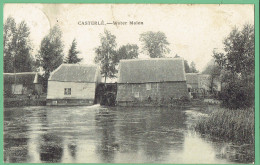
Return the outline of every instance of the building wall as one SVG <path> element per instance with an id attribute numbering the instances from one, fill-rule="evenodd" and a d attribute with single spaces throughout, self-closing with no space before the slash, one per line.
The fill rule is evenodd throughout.
<path id="1" fill-rule="evenodd" d="M 94 83 L 86 83 L 68 82 L 49 81 L 48 82 L 48 88 L 47 95 L 47 99 L 89 99 L 94 100 L 95 96 L 95 92 L 96 84 Z M 64 93 L 64 89 L 66 88 L 71 88 L 71 95 L 65 95 Z"/>
<path id="2" fill-rule="evenodd" d="M 5 95 L 9 96 L 10 95 L 24 95 L 33 94 L 34 90 L 35 91 L 39 94 L 42 94 L 42 90 L 43 88 L 42 84 L 25 84 L 27 85 L 23 84 L 6 84 L 8 83 L 4 84 L 4 91 Z"/>
<path id="3" fill-rule="evenodd" d="M 206 75 L 199 75 L 198 79 L 198 83 L 186 83 L 188 84 L 194 89 L 203 89 L 207 91 L 209 91 L 210 90 L 211 82 L 210 76 Z M 219 81 L 215 79 L 213 83 L 214 83 L 214 86 L 215 90 L 220 91 L 221 89 L 221 85 Z"/>
<path id="4" fill-rule="evenodd" d="M 198 88 L 198 83 L 186 83 L 188 84 L 193 88 Z"/>
<path id="5" fill-rule="evenodd" d="M 158 83 L 152 83 L 132 84 L 118 84 L 117 97 L 117 101 L 120 102 L 129 101 L 133 101 L 135 100 L 144 101 L 148 100 L 149 95 L 152 101 L 157 99 L 159 100 L 163 98 L 165 99 L 172 98 L 180 98 L 184 96 L 188 96 L 188 91 L 186 82 L 162 82 Z"/>

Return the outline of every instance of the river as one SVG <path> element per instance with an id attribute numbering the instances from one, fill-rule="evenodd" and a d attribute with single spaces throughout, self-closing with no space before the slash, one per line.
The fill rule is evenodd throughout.
<path id="1" fill-rule="evenodd" d="M 191 126 L 200 116 L 206 115 L 195 108 L 191 109 L 178 109 L 166 108 L 144 107 L 102 107 L 98 105 L 87 107 L 82 106 L 60 107 L 50 107 L 46 106 L 32 107 L 5 108 L 4 113 L 4 161 L 7 163 L 107 163 L 170 163 L 175 164 L 186 163 L 212 163 L 216 164 L 239 163 L 249 163 L 236 157 L 236 149 L 231 149 L 230 145 L 220 140 L 211 140 L 196 133 Z"/>

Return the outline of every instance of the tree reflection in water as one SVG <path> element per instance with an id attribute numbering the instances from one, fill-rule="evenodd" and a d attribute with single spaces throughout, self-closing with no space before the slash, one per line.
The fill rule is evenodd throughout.
<path id="1" fill-rule="evenodd" d="M 222 163 L 239 162 L 248 162 L 252 160 L 247 157 L 236 156 L 241 153 L 240 150 L 243 146 L 233 147 L 225 147 L 226 144 L 219 140 L 215 142 L 196 135 L 188 127 L 189 123 L 195 122 L 190 118 L 198 117 L 200 112 L 193 110 L 181 110 L 168 108 L 142 107 L 102 107 L 98 106 L 86 107 L 49 107 L 29 107 L 5 109 L 4 114 L 4 161 L 7 163 L 109 163 L 188 163 L 196 162 L 201 163 Z M 243 148 L 247 153 L 251 151 L 252 146 L 247 146 Z M 245 156 L 250 154 L 243 152 Z"/>
<path id="2" fill-rule="evenodd" d="M 13 163 L 26 162 L 28 159 L 28 138 L 26 133 L 24 133 L 28 131 L 28 123 L 26 118 L 21 118 L 19 117 L 24 115 L 22 111 L 20 111 L 17 113 L 13 111 L 9 111 L 4 113 L 5 122 L 4 123 L 4 161 L 9 161 L 7 162 Z"/>
<path id="3" fill-rule="evenodd" d="M 10 163 L 13 163 L 26 162 L 28 158 L 28 145 L 27 147 L 28 138 L 22 138 L 24 137 L 18 138 L 20 137 L 15 138 L 9 137 L 5 137 L 4 139 L 5 143 L 4 148 L 5 146 L 5 152 L 4 157 L 5 161 L 8 160 L 9 160 Z"/>
<path id="4" fill-rule="evenodd" d="M 117 115 L 119 119 L 116 124 L 120 126 L 119 136 L 120 138 L 120 147 L 121 145 L 120 152 L 135 153 L 139 151 L 143 151 L 146 158 L 148 162 L 157 162 L 161 159 L 168 154 L 169 150 L 175 149 L 180 152 L 183 148 L 184 134 L 182 130 L 185 126 L 184 122 L 186 119 L 185 113 L 177 111 L 171 109 L 159 108 L 145 108 L 139 107 L 134 110 L 131 108 L 117 109 Z"/>
<path id="5" fill-rule="evenodd" d="M 56 135 L 52 133 L 46 133 L 41 136 L 40 154 L 40 157 L 41 161 L 46 162 L 56 163 L 61 162 L 61 160 L 63 153 L 63 142 L 62 138 L 57 135 Z"/>
<path id="6" fill-rule="evenodd" d="M 107 163 L 111 163 L 114 161 L 115 151 L 119 149 L 119 147 L 120 147 L 118 143 L 116 143 L 115 132 L 115 120 L 116 116 L 114 112 L 112 111 L 108 111 L 104 109 L 100 109 L 99 112 L 96 113 L 96 117 L 95 117 L 97 129 L 97 136 L 100 136 L 101 138 L 101 144 L 97 146 L 97 151 L 95 152 L 100 155 L 102 160 Z"/>
<path id="7" fill-rule="evenodd" d="M 107 163 L 118 162 L 127 163 L 128 160 L 118 160 L 118 155 L 127 154 L 134 155 L 141 151 L 143 156 L 144 155 L 147 162 L 157 162 L 165 156 L 173 149 L 179 152 L 183 149 L 184 135 L 183 129 L 186 127 L 185 122 L 186 118 L 185 113 L 171 109 L 151 108 L 143 108 L 141 107 L 133 109 L 124 107 L 125 108 L 119 107 L 120 108 L 109 109 L 101 109 L 97 111 L 95 116 L 97 137 L 100 137 L 100 145 L 97 146 L 97 152 L 101 157 L 103 161 Z"/>
<path id="8" fill-rule="evenodd" d="M 68 148 L 73 159 L 75 160 L 76 159 L 77 145 L 74 143 L 70 143 L 69 145 L 68 143 Z"/>

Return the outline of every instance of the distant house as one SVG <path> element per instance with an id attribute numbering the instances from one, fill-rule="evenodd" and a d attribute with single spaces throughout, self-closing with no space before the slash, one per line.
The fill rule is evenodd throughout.
<path id="1" fill-rule="evenodd" d="M 127 105 L 132 103 L 130 102 L 141 101 L 152 101 L 172 98 L 173 99 L 180 98 L 184 96 L 188 96 L 188 93 L 184 68 L 184 64 L 183 59 L 179 58 L 156 58 L 152 59 L 141 59 L 125 60 L 121 60 L 119 64 L 119 70 L 117 92 L 117 105 Z"/>
<path id="2" fill-rule="evenodd" d="M 193 88 L 193 89 L 196 88 L 202 88 L 206 90 L 209 90 L 210 82 L 210 75 L 206 74 L 192 73 L 186 73 L 186 78 L 187 84 Z"/>
<path id="3" fill-rule="evenodd" d="M 186 73 L 186 79 L 187 85 L 191 88 L 198 88 L 198 73 Z"/>
<path id="4" fill-rule="evenodd" d="M 36 72 L 23 72 L 21 73 L 5 73 L 3 74 L 4 78 L 4 92 L 5 96 L 18 95 L 39 94 L 41 94 L 43 90 L 43 84 L 42 86 L 43 81 L 43 77 L 41 76 Z"/>
<path id="5" fill-rule="evenodd" d="M 199 93 L 200 95 L 203 94 L 207 94 L 209 93 L 206 93 L 210 91 L 211 83 L 211 76 L 209 74 L 191 73 L 186 73 L 187 86 L 192 89 L 188 89 L 193 93 Z M 219 81 L 215 79 L 213 83 L 214 86 L 213 87 L 215 91 L 220 91 L 220 83 Z"/>
<path id="6" fill-rule="evenodd" d="M 90 65 L 70 64 L 63 64 L 50 74 L 48 82 L 47 99 L 47 105 L 90 105 L 94 104 L 96 87 L 100 83 L 101 79 L 99 67 L 95 65 Z"/>

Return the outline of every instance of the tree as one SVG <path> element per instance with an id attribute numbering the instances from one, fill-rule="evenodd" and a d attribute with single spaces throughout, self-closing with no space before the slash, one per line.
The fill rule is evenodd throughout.
<path id="1" fill-rule="evenodd" d="M 142 49 L 143 52 L 148 55 L 152 58 L 160 58 L 165 57 L 165 54 L 167 54 L 171 51 L 170 50 L 168 47 L 169 43 L 166 36 L 163 32 L 155 32 L 149 31 L 141 34 L 139 39 L 142 43 L 143 46 Z"/>
<path id="2" fill-rule="evenodd" d="M 82 58 L 78 58 L 78 56 L 77 56 L 80 52 L 76 50 L 77 48 L 77 43 L 75 39 L 72 41 L 72 44 L 69 50 L 68 56 L 66 58 L 64 62 L 67 63 L 71 64 L 75 64 L 81 62 L 82 60 Z"/>
<path id="3" fill-rule="evenodd" d="M 210 81 L 209 88 L 212 94 L 213 92 L 214 94 L 214 89 L 216 86 L 215 82 L 218 81 L 220 81 L 220 85 L 221 83 L 221 78 L 220 80 L 221 71 L 221 67 L 220 69 L 219 65 L 215 64 L 214 59 L 213 61 L 211 60 L 208 64 L 206 68 L 205 68 L 203 72 L 202 70 L 202 74 L 206 74 L 210 75 L 210 79 L 209 79 Z"/>
<path id="4" fill-rule="evenodd" d="M 32 49 L 30 45 L 29 34 L 30 36 L 30 31 L 27 25 L 23 20 L 18 26 L 16 38 L 16 43 L 15 45 L 16 49 L 15 60 L 14 58 L 15 63 L 14 65 L 16 72 L 28 72 L 32 71 L 32 62 L 33 60 L 31 56 L 31 51 Z"/>
<path id="5" fill-rule="evenodd" d="M 126 44 L 128 45 L 124 45 L 120 47 L 117 51 L 117 53 L 115 57 L 114 61 L 116 64 L 122 59 L 133 59 L 138 58 L 139 53 L 138 52 L 139 47 L 135 44 Z"/>
<path id="6" fill-rule="evenodd" d="M 28 72 L 32 71 L 32 67 L 33 59 L 31 56 L 31 46 L 29 37 L 30 33 L 30 30 L 25 22 L 25 21 L 20 22 L 17 27 L 14 18 L 10 17 L 8 17 L 4 25 L 4 72 Z"/>
<path id="7" fill-rule="evenodd" d="M 187 60 L 184 60 L 185 73 L 191 73 L 190 67 Z"/>
<path id="8" fill-rule="evenodd" d="M 197 71 L 196 66 L 194 62 L 192 61 L 190 65 L 190 73 L 198 73 L 198 69 Z"/>
<path id="9" fill-rule="evenodd" d="M 181 57 L 177 54 L 173 57 L 175 58 L 179 58 Z"/>
<path id="10" fill-rule="evenodd" d="M 215 60 L 219 66 L 222 70 L 222 76 L 221 74 L 223 85 L 224 83 L 224 88 L 222 92 L 222 99 L 225 106 L 236 109 L 239 108 L 249 107 L 254 105 L 254 57 L 255 53 L 254 44 L 254 25 L 245 24 L 240 32 L 237 28 L 234 28 L 229 35 L 225 39 L 223 43 L 224 45 L 224 53 L 213 52 L 213 56 Z"/>
<path id="11" fill-rule="evenodd" d="M 37 56 L 37 58 L 39 65 L 43 68 L 44 72 L 45 84 L 46 82 L 45 87 L 47 87 L 47 81 L 51 72 L 53 71 L 61 65 L 63 61 L 63 55 L 64 57 L 63 50 L 62 33 L 60 29 L 56 24 L 54 27 L 50 29 L 49 34 L 48 34 L 42 39 L 39 52 Z"/>
<path id="12" fill-rule="evenodd" d="M 191 70 L 187 60 L 184 60 L 184 63 L 185 73 L 191 73 Z M 174 57 L 175 58 L 180 58 L 180 56 L 176 54 Z"/>
<path id="13" fill-rule="evenodd" d="M 116 36 L 111 34 L 112 33 L 105 29 L 104 32 L 104 34 L 100 36 L 100 39 L 101 45 L 96 48 L 95 49 L 96 56 L 95 57 L 95 63 L 99 63 L 101 66 L 101 74 L 104 78 L 105 76 L 105 83 L 107 78 L 114 78 L 117 71 L 115 67 L 116 66 L 115 59 L 114 61 L 116 54 L 117 54 L 115 49 L 116 49 L 117 44 L 116 43 Z"/>
<path id="14" fill-rule="evenodd" d="M 10 73 L 14 72 L 14 49 L 13 45 L 14 41 L 14 36 L 16 32 L 16 24 L 14 18 L 10 17 L 8 17 L 4 25 L 3 32 L 3 39 L 4 61 L 4 72 L 8 72 Z"/>

